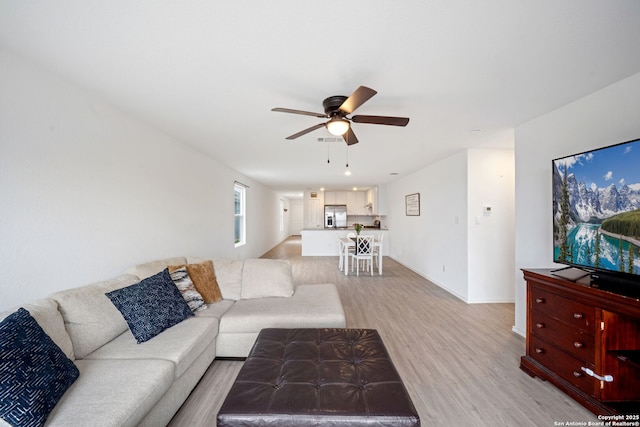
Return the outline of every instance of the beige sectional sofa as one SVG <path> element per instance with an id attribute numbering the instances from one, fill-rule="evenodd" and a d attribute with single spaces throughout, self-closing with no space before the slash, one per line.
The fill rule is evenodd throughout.
<path id="1" fill-rule="evenodd" d="M 63 395 L 46 420 L 46 426 L 162 426 L 168 423 L 216 357 L 246 357 L 259 331 L 266 327 L 345 327 L 345 316 L 336 287 L 331 284 L 293 285 L 290 263 L 280 260 L 248 260 L 244 261 L 212 260 L 222 299 L 145 342 L 138 344 L 121 313 L 105 294 L 134 284 L 161 271 L 168 266 L 198 263 L 204 259 L 179 257 L 157 261 L 132 267 L 119 277 L 86 286 L 58 292 L 46 298 L 23 306 L 79 370 L 80 375 Z M 0 321 L 9 315 L 10 311 L 0 314 Z M 0 425 L 8 425 L 0 418 Z"/>

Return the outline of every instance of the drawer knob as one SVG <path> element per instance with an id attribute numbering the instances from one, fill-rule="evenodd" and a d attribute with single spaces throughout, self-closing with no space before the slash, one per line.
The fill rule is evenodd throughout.
<path id="1" fill-rule="evenodd" d="M 540 297 L 539 297 L 535 299 L 535 302 L 539 304 L 545 303 L 545 299 Z"/>
<path id="2" fill-rule="evenodd" d="M 578 341 L 574 342 L 574 344 L 573 344 L 575 348 L 579 348 L 578 349 L 583 347 L 585 345 L 581 342 Z"/>
<path id="3" fill-rule="evenodd" d="M 583 376 L 583 373 L 579 371 L 573 371 L 573 376 L 577 378 L 579 378 Z"/>
<path id="4" fill-rule="evenodd" d="M 537 354 L 544 354 L 545 352 L 546 351 L 542 348 L 536 348 L 535 351 Z"/>
<path id="5" fill-rule="evenodd" d="M 545 324 L 541 322 L 537 323 L 536 322 L 536 327 L 539 329 L 541 329 L 545 327 Z"/>
<path id="6" fill-rule="evenodd" d="M 582 313 L 579 313 L 577 312 L 573 314 L 574 319 L 582 319 L 584 317 Z"/>

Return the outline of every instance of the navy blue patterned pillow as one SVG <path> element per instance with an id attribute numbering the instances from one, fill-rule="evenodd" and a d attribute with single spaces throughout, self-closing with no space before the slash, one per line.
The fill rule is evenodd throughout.
<path id="1" fill-rule="evenodd" d="M 193 314 L 176 286 L 172 280 L 167 269 L 161 272 L 143 280 L 136 284 L 107 293 L 106 295 L 122 314 L 128 324 L 131 331 L 138 343 L 147 341 L 170 327 L 175 325 L 192 316 Z"/>
<path id="2" fill-rule="evenodd" d="M 79 371 L 74 364 L 43 330 L 26 309 L 20 308 L 0 322 L 0 418 L 14 426 L 43 426 L 49 414 L 66 391 L 79 376 Z"/>

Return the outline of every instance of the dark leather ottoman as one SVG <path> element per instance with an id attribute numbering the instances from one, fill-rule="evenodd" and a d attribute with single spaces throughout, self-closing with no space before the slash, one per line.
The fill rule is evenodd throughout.
<path id="1" fill-rule="evenodd" d="M 420 426 L 419 417 L 377 331 L 370 329 L 262 329 L 253 347 L 217 416 L 218 427 L 261 426 L 298 427 L 319 426 Z"/>

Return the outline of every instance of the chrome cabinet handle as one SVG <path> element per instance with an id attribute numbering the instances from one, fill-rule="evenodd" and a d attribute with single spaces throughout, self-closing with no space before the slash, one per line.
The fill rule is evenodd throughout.
<path id="1" fill-rule="evenodd" d="M 577 313 L 577 312 L 573 314 L 574 319 L 581 319 L 585 316 L 581 313 Z"/>
<path id="2" fill-rule="evenodd" d="M 539 297 L 535 299 L 535 302 L 539 304 L 545 303 L 545 299 L 540 297 Z"/>
<path id="3" fill-rule="evenodd" d="M 575 348 L 579 348 L 578 349 L 583 347 L 585 345 L 581 342 L 578 341 L 574 342 L 574 344 L 573 344 Z"/>
<path id="4" fill-rule="evenodd" d="M 611 375 L 607 375 L 601 376 L 597 374 L 592 370 L 588 368 L 584 367 L 581 367 L 581 370 L 585 372 L 586 374 L 595 378 L 601 381 L 608 382 L 613 382 L 614 380 L 613 376 Z"/>

